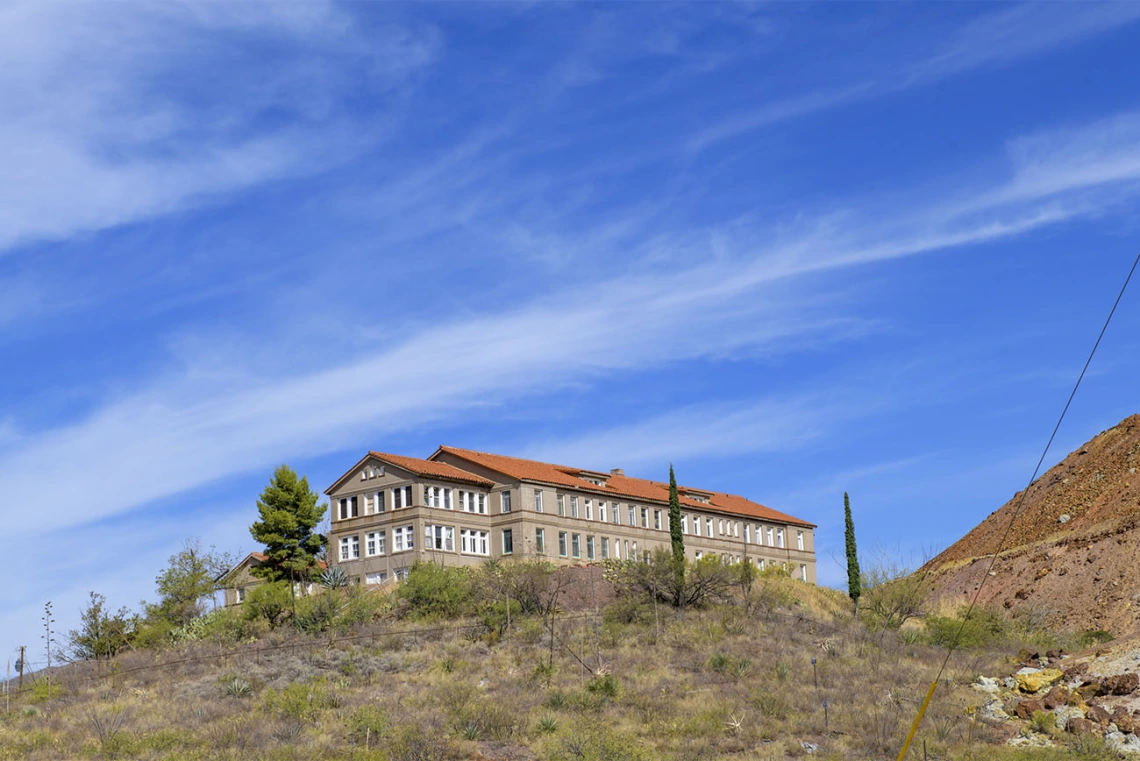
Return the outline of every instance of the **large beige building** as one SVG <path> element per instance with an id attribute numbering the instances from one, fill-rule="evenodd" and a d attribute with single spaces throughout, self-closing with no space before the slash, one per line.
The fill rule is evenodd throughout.
<path id="1" fill-rule="evenodd" d="M 430 560 L 450 565 L 475 564 L 489 557 L 518 556 L 584 564 L 608 559 L 645 559 L 655 548 L 669 549 L 668 484 L 625 476 L 621 469 L 599 472 L 444 446 L 425 459 L 370 452 L 326 490 L 331 502 L 330 564 L 342 566 L 350 577 L 364 584 L 379 584 L 405 575 L 415 560 Z M 687 554 L 694 559 L 712 555 L 733 562 L 748 558 L 759 565 L 789 563 L 794 577 L 815 583 L 814 525 L 735 495 L 681 486 L 682 526 Z"/>

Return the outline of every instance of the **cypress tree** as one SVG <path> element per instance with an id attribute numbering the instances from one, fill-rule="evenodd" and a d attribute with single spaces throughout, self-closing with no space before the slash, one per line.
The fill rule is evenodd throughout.
<path id="1" fill-rule="evenodd" d="M 845 523 L 845 537 L 848 580 L 848 593 L 853 602 L 856 614 L 858 610 L 858 601 L 861 594 L 861 575 L 857 556 L 855 532 L 848 494 L 844 492 Z"/>
<path id="2" fill-rule="evenodd" d="M 685 555 L 684 542 L 681 524 L 681 511 L 676 480 L 672 464 L 670 464 L 669 499 L 669 519 L 672 553 L 674 580 L 674 606 L 679 608 L 683 599 L 685 572 Z"/>

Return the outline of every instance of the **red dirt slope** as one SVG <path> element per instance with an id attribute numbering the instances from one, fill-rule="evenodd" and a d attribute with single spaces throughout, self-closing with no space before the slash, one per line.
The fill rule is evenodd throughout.
<path id="1" fill-rule="evenodd" d="M 1140 622 L 1140 415 L 1135 415 L 1095 437 L 1032 483 L 1000 558 L 983 591 L 982 602 L 1013 608 L 1027 604 L 1052 613 L 1057 623 L 1080 628 L 1106 628 L 1120 633 Z M 966 535 L 924 566 L 941 598 L 949 601 L 969 599 L 977 587 L 1021 497 L 1021 492 Z"/>

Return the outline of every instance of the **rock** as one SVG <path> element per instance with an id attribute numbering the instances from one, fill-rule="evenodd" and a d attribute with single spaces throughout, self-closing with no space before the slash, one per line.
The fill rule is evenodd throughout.
<path id="1" fill-rule="evenodd" d="M 1105 694 L 1112 695 L 1127 695 L 1136 691 L 1140 686 L 1140 676 L 1136 673 L 1126 673 L 1113 676 L 1106 677 L 1100 680 L 1100 685 Z"/>
<path id="2" fill-rule="evenodd" d="M 808 755 L 813 755 L 817 752 L 819 747 L 817 744 L 806 741 L 801 741 L 801 746 Z"/>
<path id="3" fill-rule="evenodd" d="M 1056 728 L 1060 730 L 1065 730 L 1072 719 L 1084 719 L 1083 710 L 1073 707 L 1060 707 L 1055 712 L 1056 716 L 1055 723 Z"/>
<path id="4" fill-rule="evenodd" d="M 1003 686 L 1007 689 L 1012 690 L 1016 689 L 1017 685 L 1016 680 L 1012 677 L 1007 677 L 1002 680 Z"/>
<path id="5" fill-rule="evenodd" d="M 1086 701 L 1103 694 L 1103 687 L 1097 682 L 1086 682 L 1077 688 L 1076 692 L 1080 697 Z"/>
<path id="6" fill-rule="evenodd" d="M 1117 706 L 1112 713 L 1111 721 L 1117 728 L 1121 732 L 1129 734 L 1134 733 L 1136 725 L 1132 716 L 1124 706 Z"/>
<path id="7" fill-rule="evenodd" d="M 996 679 L 983 676 L 979 676 L 973 684 L 973 688 L 979 691 L 991 694 L 996 694 L 1000 691 L 1000 687 Z"/>
<path id="8" fill-rule="evenodd" d="M 1070 691 L 1062 685 L 1056 685 L 1047 692 L 1042 701 L 1046 710 L 1053 710 L 1068 703 L 1070 695 Z"/>
<path id="9" fill-rule="evenodd" d="M 1062 514 L 1058 519 L 1058 523 L 1063 524 L 1067 523 L 1071 520 L 1071 516 L 1068 514 Z"/>
<path id="10" fill-rule="evenodd" d="M 1041 748 L 1048 747 L 1055 747 L 1049 738 L 1039 734 L 1034 733 L 1027 735 L 1022 735 L 1009 739 L 1006 744 L 1013 747 L 1037 747 Z"/>
<path id="11" fill-rule="evenodd" d="M 1014 710 L 1014 714 L 1019 718 L 1024 719 L 1030 719 L 1035 712 L 1046 710 L 1041 700 L 1032 699 L 1019 701 Z"/>
<path id="12" fill-rule="evenodd" d="M 1111 721 L 1111 715 L 1104 707 L 1094 704 L 1089 706 L 1085 714 L 1086 719 L 1106 727 Z"/>
<path id="13" fill-rule="evenodd" d="M 1004 709 L 1000 700 L 995 698 L 986 701 L 982 706 L 979 712 L 980 717 L 987 722 L 996 724 L 1008 721 L 1010 717 Z"/>
<path id="14" fill-rule="evenodd" d="M 1072 718 L 1067 722 L 1066 731 L 1075 734 L 1089 734 L 1098 732 L 1099 728 L 1096 724 L 1089 720 L 1084 718 Z"/>
<path id="15" fill-rule="evenodd" d="M 1052 668 L 1044 669 L 1020 669 L 1014 677 L 1018 687 L 1024 692 L 1035 693 L 1061 679 L 1063 675 L 1060 670 Z"/>
<path id="16" fill-rule="evenodd" d="M 1104 738 L 1107 746 L 1118 753 L 1133 755 L 1140 754 L 1140 738 L 1133 734 L 1125 734 L 1118 731 L 1107 733 Z"/>

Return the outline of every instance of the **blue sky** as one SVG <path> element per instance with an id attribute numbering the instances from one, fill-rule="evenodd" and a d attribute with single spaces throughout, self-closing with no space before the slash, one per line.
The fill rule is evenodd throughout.
<path id="1" fill-rule="evenodd" d="M 426 457 L 440 442 L 664 479 L 671 460 L 682 482 L 741 494 L 817 523 L 821 582 L 842 582 L 842 491 L 851 493 L 861 545 L 913 561 L 953 541 L 1022 487 L 1136 250 L 1140 203 L 1140 5 L 1048 4 L 595 5 L 255 3 L 54 4 L 35 1 L 0 8 L 0 465 L 8 559 L 17 577 L 0 592 L 0 653 L 38 644 L 40 611 L 50 598 L 65 630 L 92 588 L 118 607 L 153 597 L 153 577 L 187 536 L 244 554 L 257 495 L 277 463 L 291 463 L 322 490 L 369 448 Z M 1134 292 L 1121 308 L 1049 461 L 1138 410 L 1140 297 Z"/>

